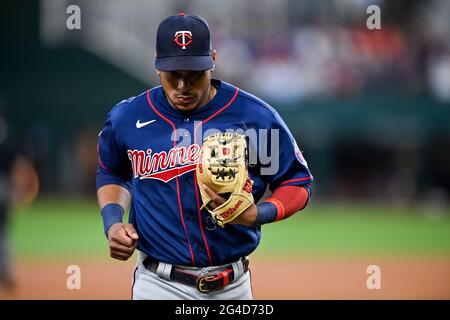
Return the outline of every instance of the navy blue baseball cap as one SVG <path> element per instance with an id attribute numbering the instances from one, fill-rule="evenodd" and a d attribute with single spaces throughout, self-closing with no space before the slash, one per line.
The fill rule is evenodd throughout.
<path id="1" fill-rule="evenodd" d="M 203 18 L 199 16 L 180 13 L 181 14 L 168 17 L 159 24 L 157 32 L 155 68 L 162 71 L 189 70 L 187 71 L 201 71 L 211 69 L 214 64 L 212 57 L 212 47 L 210 33 L 208 24 Z"/>

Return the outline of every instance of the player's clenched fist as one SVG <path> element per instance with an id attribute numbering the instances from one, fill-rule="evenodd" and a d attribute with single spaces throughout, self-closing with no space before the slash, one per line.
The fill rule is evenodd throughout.
<path id="1" fill-rule="evenodd" d="M 111 226 L 108 231 L 108 236 L 110 251 L 110 256 L 113 258 L 124 261 L 129 259 L 132 255 L 137 245 L 138 235 L 133 225 L 131 224 L 120 223 L 116 223 Z"/>

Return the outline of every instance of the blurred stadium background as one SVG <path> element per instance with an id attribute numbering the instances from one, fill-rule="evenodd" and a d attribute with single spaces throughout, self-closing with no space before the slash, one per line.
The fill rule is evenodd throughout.
<path id="1" fill-rule="evenodd" d="M 39 193 L 33 203 L 14 205 L 8 225 L 15 289 L 3 295 L 7 298 L 37 299 L 56 298 L 128 299 L 134 261 L 123 263 L 108 259 L 108 250 L 95 197 L 96 146 L 98 133 L 109 110 L 119 101 L 158 84 L 154 67 L 155 36 L 158 23 L 166 16 L 183 11 L 204 16 L 209 22 L 217 55 L 216 76 L 263 98 L 277 109 L 295 135 L 314 175 L 313 198 L 305 211 L 283 222 L 263 227 L 262 244 L 252 256 L 255 298 L 292 299 L 381 299 L 450 299 L 450 2 L 446 0 L 417 1 L 347 0 L 150 1 L 140 0 L 121 1 L 117 0 L 71 1 L 44 0 L 40 1 L 5 1 L 0 4 L 0 144 L 9 145 L 32 161 L 39 179 Z M 82 269 L 82 290 L 66 290 L 66 268 L 74 263 Z M 366 267 L 373 264 L 381 266 L 382 290 L 368 290 Z M 381 30 L 368 30 L 366 8 L 373 3 L 381 8 Z M 81 8 L 81 31 L 66 28 L 67 7 L 74 4 Z M 10 191 L 1 182 L 2 202 Z M 2 152 L 2 162 L 11 155 Z"/>

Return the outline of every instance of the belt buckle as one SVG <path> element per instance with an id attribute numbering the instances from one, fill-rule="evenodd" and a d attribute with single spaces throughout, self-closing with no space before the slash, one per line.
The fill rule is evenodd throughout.
<path id="1" fill-rule="evenodd" d="M 196 286 L 198 290 L 202 293 L 208 293 L 212 290 L 205 288 L 205 281 L 207 280 L 211 280 L 215 278 L 215 276 L 211 276 L 211 275 L 209 276 L 202 276 L 198 278 Z"/>

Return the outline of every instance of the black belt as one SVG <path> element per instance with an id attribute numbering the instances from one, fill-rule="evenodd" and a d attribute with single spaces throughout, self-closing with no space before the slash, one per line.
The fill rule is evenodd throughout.
<path id="1" fill-rule="evenodd" d="M 172 266 L 170 276 L 170 280 L 172 280 L 195 287 L 202 293 L 209 293 L 210 291 L 214 291 L 222 289 L 235 280 L 234 277 L 234 270 L 231 264 L 224 266 L 224 270 L 213 275 L 208 275 L 200 276 L 192 273 L 187 270 Z M 144 267 L 155 274 L 159 264 L 159 262 L 148 256 L 143 261 Z M 241 260 L 245 274 L 249 269 L 249 260 L 244 257 Z"/>

